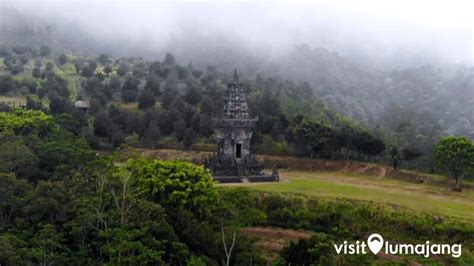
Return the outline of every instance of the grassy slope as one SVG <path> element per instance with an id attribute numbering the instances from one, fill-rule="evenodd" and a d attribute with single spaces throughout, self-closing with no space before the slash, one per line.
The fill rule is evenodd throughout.
<path id="1" fill-rule="evenodd" d="M 328 198 L 344 198 L 352 200 L 357 200 L 372 201 L 377 203 L 394 205 L 408 208 L 415 212 L 428 212 L 436 215 L 447 216 L 468 222 L 474 221 L 474 191 L 470 190 L 461 193 L 453 192 L 448 188 L 424 184 L 418 184 L 390 179 L 344 173 L 300 171 L 289 171 L 281 173 L 281 176 L 287 180 L 277 183 L 243 184 L 241 186 L 251 186 L 255 189 L 265 191 L 287 192 L 300 193 L 312 196 Z"/>
<path id="2" fill-rule="evenodd" d="M 73 64 L 69 63 L 68 63 L 64 65 L 56 68 L 56 73 L 67 81 L 71 93 L 70 98 L 71 100 L 75 101 L 80 93 L 81 83 L 83 79 L 80 75 L 78 75 L 75 69 Z"/>
<path id="3" fill-rule="evenodd" d="M 469 222 L 474 222 L 474 189 L 466 189 L 462 192 L 451 192 L 451 184 L 442 184 L 434 182 L 417 183 L 374 175 L 359 174 L 339 171 L 297 170 L 280 171 L 283 181 L 276 183 L 225 184 L 221 185 L 230 187 L 239 186 L 244 186 L 263 191 L 298 193 L 324 198 L 342 198 L 353 200 L 372 201 L 377 204 L 403 207 L 415 212 L 427 212 L 436 215 L 450 217 Z M 138 151 L 141 156 L 167 160 L 180 159 L 202 163 L 204 157 L 209 156 L 209 152 L 186 151 L 161 149 L 157 150 L 142 149 Z M 319 164 L 317 160 L 292 157 L 270 156 L 264 156 L 260 159 L 278 162 L 284 160 L 295 166 L 305 167 L 314 166 L 315 170 Z M 434 180 L 447 180 L 446 178 L 438 175 L 422 174 Z M 340 163 L 341 167 L 345 164 L 337 161 L 330 161 L 335 164 Z M 472 188 L 473 181 L 469 182 Z M 354 162 L 354 164 L 367 164 Z"/>

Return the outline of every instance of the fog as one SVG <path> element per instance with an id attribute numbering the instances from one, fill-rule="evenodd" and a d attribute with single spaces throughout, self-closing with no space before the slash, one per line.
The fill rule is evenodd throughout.
<path id="1" fill-rule="evenodd" d="M 54 25 L 76 25 L 99 42 L 106 43 L 111 52 L 129 55 L 143 55 L 158 56 L 167 51 L 175 52 L 190 50 L 197 52 L 210 51 L 218 45 L 227 44 L 254 54 L 267 56 L 276 55 L 295 45 L 306 44 L 310 47 L 321 47 L 348 57 L 353 57 L 364 60 L 368 58 L 375 59 L 414 58 L 422 63 L 429 61 L 442 61 L 457 63 L 474 64 L 474 32 L 472 11 L 474 6 L 470 1 L 399 1 L 316 1 L 312 2 L 296 1 L 262 2 L 254 3 L 250 1 L 236 2 L 202 2 L 192 1 L 164 2 L 104 1 L 99 3 L 88 1 L 25 1 L 3 2 L 2 7 L 13 6 L 23 14 Z"/>

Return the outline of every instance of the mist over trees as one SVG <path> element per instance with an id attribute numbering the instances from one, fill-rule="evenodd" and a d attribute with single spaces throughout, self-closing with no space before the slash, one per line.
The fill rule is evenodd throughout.
<path id="1" fill-rule="evenodd" d="M 257 13 L 262 10 L 274 15 L 279 12 L 257 5 L 234 6 L 227 20 L 220 19 L 225 7 L 212 7 L 210 12 L 216 12 L 215 23 L 197 19 L 201 15 L 191 14 L 167 4 L 142 13 L 135 24 L 125 27 L 118 22 L 117 16 L 135 11 L 143 11 L 142 7 L 126 10 L 118 9 L 102 14 L 101 20 L 111 27 L 94 29 L 86 22 L 65 16 L 70 8 L 66 5 L 62 14 L 50 14 L 47 5 L 34 12 L 23 5 L 2 5 L 1 11 L 3 16 L 0 26 L 0 42 L 6 45 L 13 45 L 13 52 L 3 49 L 5 67 L 13 75 L 22 74 L 28 66 L 27 59 L 37 56 L 51 57 L 51 50 L 55 51 L 56 65 L 64 66 L 69 59 L 62 56 L 67 53 L 97 55 L 97 60 L 76 59 L 71 62 L 82 77 L 89 79 L 82 86 L 88 97 L 93 97 L 90 110 L 97 112 L 113 98 L 129 103 L 137 102 L 138 108 L 145 110 L 153 106 L 153 99 L 160 100 L 162 108 L 184 110 L 182 102 L 174 102 L 177 91 L 183 92 L 180 99 L 192 109 L 198 106 L 204 116 L 199 119 L 171 124 L 161 115 L 158 125 L 161 136 L 173 133 L 169 128 L 177 127 L 177 137 L 181 142 L 187 134 L 186 143 L 192 143 L 194 133 L 209 135 L 210 129 L 206 129 L 207 120 L 221 111 L 215 101 L 216 93 L 222 93 L 222 89 L 213 85 L 217 74 L 207 67 L 211 65 L 221 73 L 230 73 L 235 68 L 254 83 L 260 94 L 249 94 L 249 103 L 266 105 L 266 99 L 276 98 L 285 103 L 280 109 L 290 117 L 302 113 L 318 115 L 314 110 L 321 104 L 371 127 L 375 136 L 388 141 L 387 146 L 396 148 L 399 158 L 425 158 L 431 160 L 435 145 L 440 136 L 453 134 L 474 137 L 474 93 L 474 69 L 470 64 L 469 54 L 462 54 L 464 45 L 452 50 L 448 43 L 442 53 L 424 49 L 418 38 L 405 38 L 407 43 L 413 42 L 413 49 L 389 44 L 382 50 L 372 42 L 374 35 L 367 34 L 365 40 L 350 37 L 342 28 L 348 25 L 337 25 L 331 20 L 307 20 L 306 14 L 298 9 L 316 37 L 308 37 L 304 28 L 295 32 L 293 41 L 288 43 L 288 31 L 299 24 L 292 22 L 282 29 L 280 38 L 263 24 L 253 28 L 248 26 L 260 19 Z M 270 126 L 272 119 L 281 115 L 269 110 L 254 110 L 254 114 L 269 113 L 269 117 L 263 116 L 261 126 L 266 134 L 279 141 L 289 136 L 279 132 L 286 122 Z M 34 78 L 42 78 L 62 97 L 68 97 L 58 84 L 62 81 L 50 73 L 52 65 L 49 61 L 46 66 L 36 65 L 31 72 Z M 153 12 L 162 15 L 163 34 L 158 35 L 147 27 L 141 32 L 134 28 Z M 142 56 L 148 61 L 165 58 L 162 66 L 158 63 L 146 63 L 116 59 L 127 55 Z M 52 94 L 52 105 L 54 112 L 65 112 L 70 107 Z M 165 13 L 176 14 L 186 19 L 178 28 L 168 20 Z M 245 10 L 250 12 L 247 23 L 231 20 Z M 3 80 L 6 89 L 14 83 L 6 76 Z M 319 99 L 313 103 L 298 103 L 314 96 Z M 330 31 L 341 33 L 341 39 L 335 40 Z M 420 157 L 405 156 L 404 151 L 410 151 Z M 24 85 L 29 91 L 36 90 L 35 85 Z M 44 86 L 39 86 L 39 95 L 45 95 Z M 302 88 L 295 97 L 292 87 Z M 263 137 L 258 141 L 264 141 L 270 147 L 272 142 Z M 204 12 L 205 7 L 193 6 L 195 10 Z M 122 38 L 125 31 L 131 34 L 129 39 Z M 390 26 L 387 21 L 381 21 L 381 27 Z M 461 12 L 458 24 L 465 22 Z M 286 87 L 285 79 L 295 83 Z M 459 28 L 460 39 L 466 33 Z M 195 17 L 195 27 L 188 27 Z M 358 18 L 346 16 L 348 22 Z M 177 114 L 165 114 L 173 119 Z M 194 132 L 186 132 L 186 128 L 193 128 Z M 91 14 L 90 20 L 95 21 L 96 17 Z M 435 46 L 444 43 L 430 42 Z M 114 141 L 124 141 L 121 136 Z M 409 164 L 413 160 L 402 160 Z M 122 26 L 123 32 L 117 31 Z"/>
<path id="2" fill-rule="evenodd" d="M 465 47 L 473 43 L 465 40 L 464 15 L 454 3 L 441 10 L 437 3 L 421 8 L 416 0 L 400 6 L 406 20 L 430 21 L 429 15 L 456 19 L 446 28 L 454 33 L 439 39 L 445 30 L 421 32 L 427 28 L 408 30 L 402 21 L 385 20 L 391 13 L 374 3 L 381 24 L 370 27 L 371 17 L 359 23 L 362 0 L 335 11 L 343 21 L 339 26 L 325 6 L 289 6 L 234 3 L 227 5 L 203 3 L 140 3 L 116 5 L 78 2 L 73 5 L 58 3 L 0 3 L 0 265 L 301 265 L 373 265 L 378 263 L 472 265 L 474 238 L 471 191 L 474 171 L 474 67 Z M 284 168 L 281 181 L 268 191 L 232 186 L 218 187 L 210 170 L 185 160 L 202 164 L 218 147 L 214 120 L 222 115 L 234 69 L 246 98 L 250 118 L 259 118 L 252 137 L 252 153 L 263 157 L 267 168 Z M 458 243 L 464 254 L 459 258 L 432 254 L 433 258 L 409 256 L 347 256 L 333 252 L 334 245 L 366 236 L 368 231 L 378 232 L 398 244 L 428 239 L 433 243 Z M 437 174 L 453 177 L 452 182 Z M 456 192 L 445 189 L 450 183 Z M 169 160 L 179 154 L 179 161 Z"/>

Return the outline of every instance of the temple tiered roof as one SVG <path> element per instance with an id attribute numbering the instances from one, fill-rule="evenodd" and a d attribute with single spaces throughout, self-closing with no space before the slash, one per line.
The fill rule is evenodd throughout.
<path id="1" fill-rule="evenodd" d="M 230 119 L 241 118 L 245 119 L 249 117 L 248 111 L 248 107 L 245 96 L 244 89 L 239 82 L 237 73 L 234 71 L 233 81 L 229 85 L 227 93 L 227 97 L 224 108 L 224 117 Z"/>

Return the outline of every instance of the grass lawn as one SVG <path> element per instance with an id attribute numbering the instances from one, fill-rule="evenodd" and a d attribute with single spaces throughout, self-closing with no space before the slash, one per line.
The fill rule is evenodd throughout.
<path id="1" fill-rule="evenodd" d="M 286 180 L 276 183 L 241 184 L 241 186 L 250 186 L 254 189 L 265 191 L 301 193 L 311 196 L 330 198 L 343 198 L 355 200 L 371 201 L 377 203 L 405 207 L 415 212 L 426 212 L 443 216 L 447 216 L 468 222 L 474 221 L 474 191 L 470 190 L 462 192 L 453 192 L 448 188 L 424 184 L 418 184 L 391 179 L 335 172 L 286 171 L 280 174 Z"/>
<path id="2" fill-rule="evenodd" d="M 71 92 L 70 99 L 73 101 L 77 100 L 77 98 L 80 94 L 81 83 L 83 79 L 76 71 L 73 64 L 68 63 L 56 69 L 56 73 L 63 78 L 68 81 L 68 86 Z"/>

